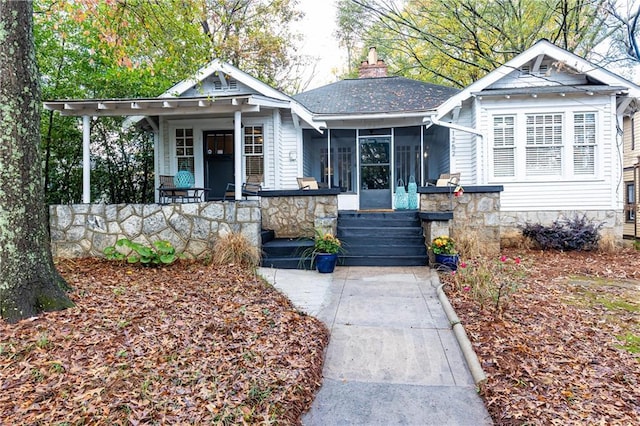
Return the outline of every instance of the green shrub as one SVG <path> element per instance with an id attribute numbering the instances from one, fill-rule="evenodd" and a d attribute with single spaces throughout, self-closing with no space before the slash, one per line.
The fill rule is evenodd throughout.
<path id="1" fill-rule="evenodd" d="M 599 232 L 604 223 L 596 224 L 584 215 L 581 217 L 576 216 L 571 219 L 557 219 L 550 226 L 545 226 L 538 223 L 527 223 L 520 227 L 523 235 L 531 240 L 540 248 L 544 250 L 548 249 L 566 251 L 588 251 L 597 249 L 600 237 Z"/>
<path id="2" fill-rule="evenodd" d="M 138 243 L 132 241 L 128 239 L 119 239 L 114 246 L 105 247 L 104 252 L 105 257 L 109 260 L 116 260 L 120 261 L 125 260 L 129 263 L 139 263 L 143 265 L 166 265 L 171 264 L 183 256 L 177 254 L 174 248 L 170 242 L 163 240 L 154 242 L 151 247 Z"/>

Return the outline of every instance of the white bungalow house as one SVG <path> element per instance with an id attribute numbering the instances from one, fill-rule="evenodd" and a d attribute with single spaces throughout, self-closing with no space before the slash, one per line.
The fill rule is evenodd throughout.
<path id="1" fill-rule="evenodd" d="M 85 174 L 84 203 L 89 203 L 88 149 L 90 116 L 118 115 L 135 117 L 135 121 L 148 126 L 155 136 L 155 175 L 174 175 L 182 169 L 193 172 L 196 186 L 209 188 L 207 200 L 221 200 L 229 183 L 235 183 L 235 200 L 242 200 L 241 183 L 259 176 L 263 192 L 298 190 L 297 177 L 315 177 L 320 186 L 334 191 L 339 211 L 393 210 L 394 193 L 398 180 L 416 179 L 424 198 L 443 189 L 429 186 L 443 173 L 459 173 L 466 192 L 501 189 L 498 220 L 503 236 L 525 221 L 550 222 L 559 216 L 581 212 L 606 223 L 607 230 L 622 237 L 624 191 L 622 185 L 622 119 L 633 99 L 640 97 L 638 86 L 543 39 L 529 49 L 465 89 L 461 90 L 386 75 L 386 67 L 372 49 L 361 69 L 361 78 L 344 80 L 290 97 L 224 62 L 214 60 L 192 78 L 179 83 L 156 98 L 130 99 L 47 101 L 44 106 L 66 115 L 85 116 Z"/>

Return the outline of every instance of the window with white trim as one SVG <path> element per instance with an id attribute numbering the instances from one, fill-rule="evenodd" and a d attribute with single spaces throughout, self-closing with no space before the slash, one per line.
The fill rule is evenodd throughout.
<path id="1" fill-rule="evenodd" d="M 515 176 L 515 116 L 510 115 L 506 116 L 493 116 L 493 174 L 497 177 L 511 177 Z"/>
<path id="2" fill-rule="evenodd" d="M 195 173 L 194 164 L 194 144 L 193 129 L 189 128 L 177 128 L 175 131 L 175 140 L 177 164 L 177 170 L 180 171 L 186 170 L 192 173 Z"/>
<path id="3" fill-rule="evenodd" d="M 626 189 L 625 200 L 625 218 L 626 222 L 635 222 L 635 212 L 636 208 L 635 199 L 636 198 L 635 193 L 635 186 L 634 182 L 626 182 L 625 185 Z"/>
<path id="4" fill-rule="evenodd" d="M 264 176 L 264 143 L 263 126 L 244 126 L 244 151 L 246 176 Z"/>
<path id="5" fill-rule="evenodd" d="M 574 174 L 579 175 L 591 175 L 595 174 L 595 160 L 596 138 L 596 114 L 591 111 L 586 113 L 574 113 L 574 137 L 573 154 Z"/>
<path id="6" fill-rule="evenodd" d="M 558 176 L 562 175 L 563 169 L 562 157 L 563 155 L 563 115 L 559 113 L 555 114 L 526 114 L 526 176 L 546 176 L 551 175 Z"/>

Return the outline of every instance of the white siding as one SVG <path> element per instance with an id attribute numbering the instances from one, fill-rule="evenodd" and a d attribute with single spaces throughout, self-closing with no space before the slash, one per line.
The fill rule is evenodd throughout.
<path id="1" fill-rule="evenodd" d="M 279 150 L 280 158 L 280 181 L 275 189 L 297 189 L 298 187 L 296 178 L 299 177 L 298 172 L 298 161 L 302 161 L 302 153 L 298 151 L 298 138 L 301 137 L 301 130 L 295 128 L 292 117 L 289 111 L 282 111 L 281 115 L 282 119 L 280 129 L 281 134 L 280 139 L 276 144 Z"/>
<path id="2" fill-rule="evenodd" d="M 457 131 L 455 153 L 456 171 L 464 173 L 473 173 L 473 168 L 464 163 L 476 163 L 484 169 L 479 171 L 479 175 L 484 177 L 477 184 L 504 185 L 504 191 L 501 196 L 501 207 L 503 211 L 534 210 L 606 210 L 621 208 L 619 186 L 621 171 L 622 152 L 616 141 L 615 97 L 607 96 L 562 97 L 552 97 L 538 98 L 522 97 L 518 99 L 497 98 L 478 100 L 479 112 L 477 127 L 486 137 L 478 140 L 482 145 L 482 158 L 475 161 L 472 155 L 474 138 Z M 536 177 L 526 176 L 522 170 L 522 160 L 519 160 L 520 172 L 515 178 L 493 178 L 490 173 L 492 142 L 492 115 L 540 113 L 562 113 L 565 117 L 565 147 L 572 143 L 567 135 L 572 133 L 572 129 L 568 129 L 575 111 L 593 111 L 597 113 L 597 130 L 596 171 L 595 176 L 576 177 L 566 172 L 571 168 L 566 164 L 572 161 L 572 156 L 565 152 L 564 159 L 563 177 Z M 469 105 L 464 105 L 459 121 L 471 120 L 472 116 Z M 523 142 L 520 130 L 516 156 L 521 159 L 524 155 L 522 151 Z M 463 178 L 463 184 L 469 184 L 467 180 Z"/>
<path id="3" fill-rule="evenodd" d="M 477 160 L 475 135 L 468 132 L 457 130 L 450 130 L 450 173 L 461 173 L 460 182 L 464 185 L 473 185 L 477 184 L 476 175 Z M 473 127 L 473 115 L 468 103 L 465 103 L 465 107 L 460 112 L 458 119 L 455 124 L 467 127 Z"/>

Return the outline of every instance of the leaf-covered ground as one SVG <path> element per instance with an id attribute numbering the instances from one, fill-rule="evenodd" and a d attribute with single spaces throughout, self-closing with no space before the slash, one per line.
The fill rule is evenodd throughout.
<path id="1" fill-rule="evenodd" d="M 251 274 L 234 267 L 217 268 L 183 263 L 167 268 L 143 268 L 90 259 L 60 262 L 58 269 L 75 289 L 71 295 L 77 307 L 65 311 L 50 313 L 12 325 L 0 323 L 0 424 L 11 424 L 224 424 L 259 423 L 298 424 L 301 413 L 307 409 L 321 380 L 323 353 L 328 340 L 328 331 L 320 322 L 295 310 L 286 298 Z"/>
<path id="2" fill-rule="evenodd" d="M 551 425 L 555 424 L 622 425 L 640 424 L 640 358 L 638 352 L 640 329 L 640 252 L 627 250 L 615 254 L 580 252 L 569 253 L 510 250 L 504 253 L 512 258 L 520 255 L 526 274 L 526 281 L 513 296 L 501 318 L 489 310 L 482 310 L 470 297 L 469 292 L 453 290 L 449 284 L 445 288 L 472 341 L 488 378 L 481 392 L 496 425 Z"/>

